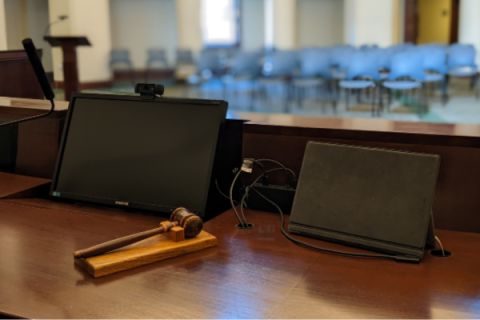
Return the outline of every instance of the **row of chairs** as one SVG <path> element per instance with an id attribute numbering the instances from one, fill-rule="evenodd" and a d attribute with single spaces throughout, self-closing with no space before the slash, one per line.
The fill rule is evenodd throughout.
<path id="1" fill-rule="evenodd" d="M 109 65 L 112 70 L 120 69 L 127 69 L 130 73 L 132 84 L 135 84 L 136 80 L 133 64 L 130 57 L 130 53 L 128 49 L 112 49 L 110 55 Z M 168 62 L 166 51 L 163 49 L 148 49 L 147 52 L 146 70 L 145 75 L 145 82 L 148 82 L 150 72 L 154 67 L 159 65 L 163 68 L 167 68 L 171 66 Z M 183 65 L 193 65 L 195 64 L 192 52 L 191 50 L 186 50 L 178 49 L 176 52 L 176 67 Z"/>
<path id="2" fill-rule="evenodd" d="M 129 68 L 134 68 L 130 57 L 130 53 L 128 49 L 112 49 L 110 56 L 110 67 L 114 68 L 119 65 L 123 65 Z M 146 64 L 147 68 L 151 68 L 155 63 L 160 63 L 165 67 L 169 66 L 166 51 L 163 49 L 147 49 L 147 57 Z M 194 60 L 193 55 L 191 50 L 178 49 L 176 52 L 176 65 L 189 64 L 194 64 Z"/>
<path id="3" fill-rule="evenodd" d="M 455 44 L 450 46 L 442 45 L 424 45 L 402 44 L 383 49 L 373 46 L 363 46 L 357 49 L 350 46 L 337 46 L 330 48 L 305 48 L 298 51 L 244 52 L 236 52 L 230 60 L 221 59 L 216 51 L 206 49 L 200 53 L 198 64 L 198 74 L 190 77 L 189 83 L 197 85 L 217 78 L 221 79 L 225 90 L 234 90 L 240 82 L 252 81 L 256 84 L 252 87 L 255 91 L 268 92 L 268 87 L 282 85 L 286 88 L 286 111 L 290 100 L 295 94 L 301 107 L 302 95 L 308 89 L 323 90 L 326 98 L 332 102 L 335 108 L 340 95 L 340 89 L 345 90 L 347 102 L 350 90 L 359 92 L 369 88 L 373 90 L 372 105 L 372 114 L 378 114 L 383 108 L 383 96 L 386 91 L 390 105 L 393 90 L 401 91 L 414 90 L 418 92 L 423 104 L 428 104 L 421 89 L 432 83 L 438 83 L 442 92 L 442 100 L 445 104 L 448 98 L 447 90 L 449 77 L 470 77 L 472 84 L 477 82 L 476 50 L 472 45 Z M 376 96 L 380 97 L 376 108 Z"/>

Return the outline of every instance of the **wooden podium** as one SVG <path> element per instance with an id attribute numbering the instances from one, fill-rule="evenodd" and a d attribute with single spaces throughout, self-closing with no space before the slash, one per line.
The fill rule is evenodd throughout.
<path id="1" fill-rule="evenodd" d="M 71 36 L 58 36 L 60 37 L 45 36 L 44 39 L 53 47 L 62 47 L 63 55 L 64 88 L 65 94 L 65 100 L 69 101 L 72 92 L 79 91 L 80 87 L 79 86 L 77 63 L 76 46 L 89 46 L 91 45 L 87 38 L 83 36 L 79 37 Z"/>

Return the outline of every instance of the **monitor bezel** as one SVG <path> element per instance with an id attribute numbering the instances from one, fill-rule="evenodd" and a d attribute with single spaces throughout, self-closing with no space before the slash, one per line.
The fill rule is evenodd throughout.
<path id="1" fill-rule="evenodd" d="M 115 100 L 162 104 L 177 104 L 206 105 L 217 105 L 223 108 L 225 116 L 219 124 L 217 142 L 212 151 L 208 175 L 209 179 L 205 180 L 205 193 L 203 197 L 203 202 L 200 210 L 193 210 L 191 211 L 201 216 L 205 215 L 210 186 L 216 155 L 219 150 L 220 137 L 224 128 L 227 115 L 228 105 L 227 101 L 219 100 L 189 99 L 179 98 L 171 98 L 157 97 L 151 100 L 145 100 L 139 96 L 106 94 L 94 94 L 73 92 L 69 103 L 55 166 L 52 183 L 50 188 L 49 195 L 58 199 L 63 199 L 105 205 L 111 207 L 140 210 L 149 212 L 160 215 L 169 213 L 177 208 L 163 205 L 148 203 L 130 202 L 120 204 L 118 199 L 111 199 L 94 196 L 77 194 L 73 193 L 57 192 L 56 188 L 60 171 L 62 165 L 63 157 L 76 100 L 79 99 Z"/>

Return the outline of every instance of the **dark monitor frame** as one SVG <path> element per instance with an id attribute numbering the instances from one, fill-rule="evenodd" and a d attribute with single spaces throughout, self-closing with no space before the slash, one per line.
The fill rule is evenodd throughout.
<path id="1" fill-rule="evenodd" d="M 59 199 L 65 199 L 98 204 L 126 209 L 136 209 L 159 213 L 169 213 L 176 208 L 154 204 L 141 204 L 133 202 L 127 206 L 116 203 L 115 199 L 110 199 L 67 193 L 59 193 L 57 196 L 56 188 L 61 167 L 71 121 L 75 106 L 75 101 L 79 98 L 105 100 L 111 100 L 132 101 L 146 103 L 153 103 L 160 104 L 164 103 L 173 104 L 183 104 L 204 105 L 218 105 L 224 108 L 226 117 L 228 106 L 228 102 L 221 100 L 185 99 L 177 98 L 171 98 L 157 97 L 151 100 L 147 100 L 143 99 L 139 96 L 122 95 L 102 94 L 86 94 L 74 92 L 71 97 L 66 117 L 54 171 L 53 179 L 51 185 L 49 195 Z M 211 155 L 212 160 L 208 172 L 209 181 L 205 181 L 206 185 L 206 190 L 202 206 L 203 210 L 193 212 L 203 217 L 207 208 L 209 194 L 212 176 L 214 169 L 214 162 L 220 150 L 221 137 L 224 130 L 226 118 L 220 124 L 217 139 L 217 144 Z"/>

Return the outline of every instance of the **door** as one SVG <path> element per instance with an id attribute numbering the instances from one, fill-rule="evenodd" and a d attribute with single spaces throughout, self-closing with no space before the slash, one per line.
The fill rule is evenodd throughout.
<path id="1" fill-rule="evenodd" d="M 417 44 L 432 43 L 450 43 L 450 33 L 452 21 L 452 0 L 418 0 L 418 23 Z"/>

